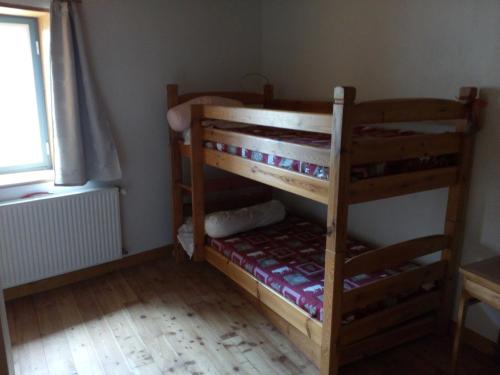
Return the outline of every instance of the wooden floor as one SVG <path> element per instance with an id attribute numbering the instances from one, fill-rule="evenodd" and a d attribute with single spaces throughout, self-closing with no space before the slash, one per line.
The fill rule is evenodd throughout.
<path id="1" fill-rule="evenodd" d="M 146 264 L 82 283 L 10 302 L 7 307 L 14 352 L 16 374 L 181 374 L 318 374 L 317 369 L 280 334 L 248 303 L 242 298 L 226 278 L 206 264 L 187 264 L 180 267 L 168 260 Z M 450 339 L 427 338 L 343 368 L 341 374 L 445 374 L 449 366 Z M 500 367 L 487 357 L 471 349 L 465 349 L 461 361 L 461 374 L 500 374 Z"/>

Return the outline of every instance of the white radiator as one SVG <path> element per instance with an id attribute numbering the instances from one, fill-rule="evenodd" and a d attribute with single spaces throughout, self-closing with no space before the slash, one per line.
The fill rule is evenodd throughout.
<path id="1" fill-rule="evenodd" d="M 0 203 L 0 275 L 4 289 L 15 286 L 103 263 L 120 258 L 122 254 L 118 188 L 102 188 L 22 200 Z"/>

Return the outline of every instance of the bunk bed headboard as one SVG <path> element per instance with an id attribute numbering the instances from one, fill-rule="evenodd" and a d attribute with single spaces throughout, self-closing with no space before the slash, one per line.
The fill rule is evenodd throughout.
<path id="1" fill-rule="evenodd" d="M 478 90 L 474 87 L 464 87 L 460 89 L 458 100 L 452 100 L 428 98 L 393 99 L 383 100 L 366 101 L 354 104 L 351 125 L 355 126 L 360 125 L 372 125 L 403 122 L 407 123 L 414 122 L 420 122 L 424 124 L 431 121 L 439 123 L 440 122 L 466 120 L 473 129 L 477 124 L 475 113 Z"/>
<path id="2" fill-rule="evenodd" d="M 217 96 L 240 101 L 244 104 L 250 106 L 262 106 L 267 109 L 273 100 L 274 90 L 273 85 L 269 84 L 264 85 L 262 93 L 230 91 L 218 91 L 196 92 L 181 94 L 179 94 L 179 88 L 177 84 L 167 84 L 167 108 L 169 109 L 176 105 L 181 104 L 198 97 L 209 96 Z"/>
<path id="3" fill-rule="evenodd" d="M 288 99 L 278 99 L 274 98 L 274 86 L 271 84 L 264 85 L 262 93 L 249 92 L 221 91 L 193 92 L 191 93 L 179 94 L 179 86 L 176 84 L 169 84 L 167 87 L 168 102 L 166 107 L 169 109 L 176 105 L 181 104 L 195 98 L 205 96 L 218 96 L 226 98 L 238 100 L 249 106 L 262 106 L 263 108 L 288 111 L 328 114 L 332 113 L 333 101 L 292 100 Z"/>

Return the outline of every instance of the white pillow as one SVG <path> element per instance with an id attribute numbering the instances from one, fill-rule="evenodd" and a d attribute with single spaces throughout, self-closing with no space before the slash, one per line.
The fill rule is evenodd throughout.
<path id="1" fill-rule="evenodd" d="M 226 211 L 222 211 L 207 215 L 205 218 L 205 230 L 206 234 L 213 238 L 218 238 L 225 237 L 242 232 L 248 231 L 256 228 L 270 225 L 282 221 L 285 217 L 286 213 L 285 208 L 282 203 L 276 200 L 272 200 L 268 202 L 236 210 Z"/>
<path id="2" fill-rule="evenodd" d="M 243 103 L 237 100 L 222 97 L 214 96 L 203 96 L 201 97 L 195 98 L 172 108 L 167 112 L 167 119 L 171 128 L 176 131 L 182 132 L 190 127 L 191 123 L 191 105 L 200 104 L 205 104 L 227 106 L 243 106 Z"/>

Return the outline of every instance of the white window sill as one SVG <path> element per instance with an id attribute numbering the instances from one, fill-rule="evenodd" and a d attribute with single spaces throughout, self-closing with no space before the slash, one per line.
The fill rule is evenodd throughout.
<path id="1" fill-rule="evenodd" d="M 0 188 L 12 187 L 17 186 L 45 182 L 49 182 L 54 180 L 54 174 L 53 170 L 42 170 L 40 171 L 36 171 L 24 172 L 8 174 L 0 174 Z"/>

